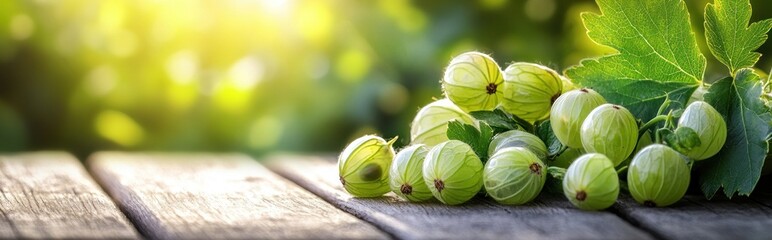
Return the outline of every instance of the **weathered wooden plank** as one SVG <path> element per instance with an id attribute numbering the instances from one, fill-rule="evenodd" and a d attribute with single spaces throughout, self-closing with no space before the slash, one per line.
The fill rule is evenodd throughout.
<path id="1" fill-rule="evenodd" d="M 323 158 L 303 156 L 275 156 L 266 162 L 268 167 L 311 191 L 337 206 L 384 229 L 399 238 L 410 239 L 650 239 L 650 235 L 637 229 L 610 212 L 588 212 L 575 209 L 562 196 L 543 194 L 533 203 L 523 206 L 510 206 L 500 205 L 487 199 L 479 198 L 459 206 L 447 206 L 437 202 L 419 203 L 412 203 L 401 200 L 391 193 L 382 198 L 353 198 L 344 191 L 338 180 L 336 167 L 331 158 Z"/>
<path id="2" fill-rule="evenodd" d="M 623 195 L 614 207 L 621 215 L 634 222 L 642 228 L 649 230 L 657 237 L 667 239 L 697 239 L 701 240 L 718 239 L 772 239 L 772 209 L 746 197 L 736 197 L 731 200 L 721 199 L 707 200 L 702 196 L 688 195 L 676 204 L 663 208 L 652 208 L 643 206 L 637 203 L 629 195 Z"/>
<path id="3" fill-rule="evenodd" d="M 54 238 L 83 239 L 105 238 L 114 239 L 134 239 L 140 237 L 134 228 L 111 200 L 91 178 L 79 161 L 69 154 L 57 152 L 32 153 L 0 156 L 0 227 L 0 238 L 37 238 L 50 239 Z"/>
<path id="4" fill-rule="evenodd" d="M 268 238 L 275 239 L 319 238 L 324 239 L 352 238 L 383 239 L 389 236 L 370 225 L 330 205 L 319 198 L 262 167 L 259 163 L 244 155 L 170 154 L 134 154 L 105 152 L 93 155 L 89 160 L 89 168 L 141 232 L 150 238 L 165 239 L 173 238 L 218 239 Z"/>

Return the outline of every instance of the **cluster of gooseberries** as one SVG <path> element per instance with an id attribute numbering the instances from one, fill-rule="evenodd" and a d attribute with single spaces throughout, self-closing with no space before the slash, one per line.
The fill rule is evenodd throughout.
<path id="1" fill-rule="evenodd" d="M 389 141 L 374 135 L 360 137 L 348 145 L 338 157 L 339 178 L 347 192 L 356 197 L 378 197 L 390 191 L 409 201 L 424 201 L 434 198 L 448 205 L 462 204 L 482 192 L 499 203 L 517 205 L 528 203 L 540 194 L 549 176 L 562 182 L 562 192 L 571 203 L 580 209 L 599 210 L 607 208 L 616 202 L 622 183 L 619 174 L 626 170 L 627 189 L 636 201 L 647 206 L 667 206 L 676 202 L 684 196 L 690 181 L 691 162 L 706 159 L 716 154 L 724 145 L 727 129 L 722 116 L 710 105 L 699 100 L 691 103 L 682 111 L 668 108 L 669 101 L 665 102 L 657 117 L 642 125 L 624 106 L 609 103 L 598 93 L 589 88 L 579 88 L 550 68 L 531 63 L 514 63 L 502 70 L 490 56 L 477 52 L 466 52 L 452 59 L 444 74 L 441 83 L 445 98 L 432 102 L 419 110 L 411 125 L 411 144 L 395 153 L 392 146 L 396 138 Z M 525 128 L 501 130 L 489 140 L 487 153 L 476 152 L 468 143 L 447 137 L 449 122 L 456 121 L 477 127 L 482 124 L 469 113 L 477 111 L 491 111 L 497 108 L 529 124 L 548 126 L 562 147 L 552 153 L 542 138 Z M 547 170 L 558 173 L 550 175 Z"/>

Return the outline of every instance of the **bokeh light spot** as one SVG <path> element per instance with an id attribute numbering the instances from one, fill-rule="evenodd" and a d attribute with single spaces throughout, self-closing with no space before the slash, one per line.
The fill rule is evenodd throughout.
<path id="1" fill-rule="evenodd" d="M 107 65 L 102 65 L 91 70 L 86 77 L 84 86 L 86 91 L 95 96 L 104 96 L 110 93 L 116 86 L 118 77 L 116 73 L 113 68 Z"/>
<path id="2" fill-rule="evenodd" d="M 113 110 L 106 110 L 98 114 L 95 120 L 95 129 L 100 136 L 111 141 L 123 146 L 128 147 L 135 146 L 143 141 L 145 133 L 142 127 L 133 119 L 124 113 Z"/>
<path id="3" fill-rule="evenodd" d="M 188 50 L 182 50 L 172 55 L 168 60 L 166 66 L 166 70 L 171 80 L 176 83 L 181 84 L 187 84 L 191 82 L 196 78 L 199 68 L 199 59 L 196 53 L 192 51 Z"/>
<path id="4" fill-rule="evenodd" d="M 248 145 L 252 148 L 256 149 L 261 150 L 269 149 L 277 144 L 282 134 L 283 130 L 283 126 L 282 122 L 278 119 L 272 116 L 263 116 L 254 120 L 251 125 L 248 134 Z"/>
<path id="5" fill-rule="evenodd" d="M 230 68 L 229 72 L 230 76 L 234 83 L 237 88 L 244 89 L 250 89 L 255 86 L 258 82 L 262 80 L 264 74 L 265 68 L 263 64 L 256 58 L 252 56 L 248 56 L 243 58 L 238 61 Z"/>
<path id="6" fill-rule="evenodd" d="M 527 0 L 524 8 L 526 16 L 530 19 L 534 21 L 540 22 L 548 20 L 553 17 L 556 9 L 556 4 L 554 0 Z"/>
<path id="7" fill-rule="evenodd" d="M 364 52 L 354 49 L 349 49 L 341 54 L 338 58 L 336 64 L 336 71 L 340 78 L 348 82 L 357 82 L 361 80 L 369 71 L 371 66 L 371 60 Z"/>
<path id="8" fill-rule="evenodd" d="M 32 19 L 28 15 L 24 14 L 18 14 L 11 19 L 9 28 L 11 37 L 16 40 L 25 40 L 29 38 L 33 34 L 35 29 L 35 25 Z"/>

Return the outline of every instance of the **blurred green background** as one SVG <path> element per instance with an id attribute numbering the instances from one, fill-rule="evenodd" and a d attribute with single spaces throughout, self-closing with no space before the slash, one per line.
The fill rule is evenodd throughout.
<path id="1" fill-rule="evenodd" d="M 397 0 L 213 0 L 209 1 L 97 0 L 7 1 L 0 1 L 0 151 L 19 151 L 49 149 L 68 150 L 81 157 L 98 150 L 237 151 L 260 155 L 275 151 L 338 151 L 351 139 L 367 133 L 376 133 L 386 137 L 401 136 L 397 145 L 405 145 L 409 139 L 409 124 L 418 108 L 441 96 L 439 82 L 443 69 L 453 56 L 466 51 L 477 50 L 491 54 L 502 66 L 515 61 L 537 62 L 561 71 L 583 58 L 611 53 L 611 49 L 598 46 L 587 38 L 579 16 L 580 11 L 598 11 L 594 1 L 544 0 L 419 1 Z M 686 0 L 704 53 L 708 53 L 702 35 L 702 15 L 706 0 Z M 772 1 L 753 0 L 753 21 L 772 17 Z M 772 44 L 767 43 L 759 51 L 765 54 L 758 66 L 766 71 L 772 67 Z M 719 78 L 724 69 L 708 54 L 709 63 L 707 81 Z"/>

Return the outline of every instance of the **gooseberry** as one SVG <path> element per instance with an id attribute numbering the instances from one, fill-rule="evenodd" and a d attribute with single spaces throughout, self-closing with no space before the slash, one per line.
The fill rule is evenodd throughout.
<path id="1" fill-rule="evenodd" d="M 634 199 L 638 202 L 647 206 L 654 207 L 662 207 L 670 205 L 681 199 L 685 194 L 689 184 L 690 178 L 690 170 L 685 159 L 676 151 L 669 147 L 661 144 L 652 144 L 638 152 L 631 162 L 627 171 L 627 178 L 629 190 Z"/>
<path id="2" fill-rule="evenodd" d="M 591 111 L 582 124 L 580 131 L 582 145 L 585 151 L 589 153 L 600 153 L 611 159 L 614 167 L 623 161 L 634 151 L 638 137 L 638 128 L 636 120 L 630 112 L 622 106 L 610 104 L 604 104 Z"/>
<path id="3" fill-rule="evenodd" d="M 568 168 L 577 158 L 586 153 L 583 149 L 579 148 L 569 148 L 555 158 L 554 161 L 550 162 L 550 166 L 554 166 L 562 168 Z"/>
<path id="4" fill-rule="evenodd" d="M 498 105 L 501 94 L 500 87 L 503 81 L 501 70 L 497 63 L 489 56 L 485 54 L 477 52 L 466 52 L 452 59 L 445 71 L 442 81 L 442 88 L 445 96 L 462 109 L 467 112 L 483 110 L 492 110 Z"/>
<path id="5" fill-rule="evenodd" d="M 606 102 L 603 97 L 592 89 L 583 88 L 578 90 L 574 90 L 566 93 L 557 98 L 550 111 L 550 124 L 556 137 L 564 145 L 573 148 L 583 148 L 580 135 L 580 129 L 583 122 L 592 110 Z"/>
<path id="6" fill-rule="evenodd" d="M 488 156 L 492 156 L 495 152 L 508 147 L 523 147 L 529 150 L 539 158 L 543 160 L 547 158 L 548 152 L 545 143 L 537 136 L 527 132 L 518 130 L 511 130 L 506 132 L 500 133 L 493 137 L 488 149 Z"/>
<path id="7" fill-rule="evenodd" d="M 596 153 L 588 153 L 575 160 L 567 170 L 563 180 L 563 188 L 564 194 L 572 204 L 581 209 L 586 210 L 601 210 L 610 207 L 617 199 L 619 192 L 619 180 L 613 164 L 611 160 L 602 154 Z"/>
<path id="8" fill-rule="evenodd" d="M 526 148 L 518 147 L 507 147 L 496 152 L 486 163 L 484 168 L 483 179 L 484 186 L 488 195 L 498 202 L 503 204 L 520 205 L 531 201 L 539 195 L 545 183 L 547 174 L 545 165 L 536 155 Z"/>
<path id="9" fill-rule="evenodd" d="M 392 192 L 405 199 L 416 202 L 420 201 L 424 201 L 432 198 L 432 194 L 428 187 L 424 182 L 422 173 L 424 160 L 429 150 L 423 145 L 412 145 L 400 150 L 396 155 L 392 163 L 389 174 L 390 178 L 390 187 Z"/>
<path id="10" fill-rule="evenodd" d="M 449 140 L 433 147 L 428 153 L 423 165 L 423 179 L 425 183 L 431 191 L 434 197 L 443 203 L 451 205 L 455 205 L 463 203 L 475 196 L 482 188 L 482 179 L 483 165 L 481 161 L 470 146 L 458 140 Z"/>
<path id="11" fill-rule="evenodd" d="M 389 180 L 388 171 L 394 157 L 394 152 L 392 145 L 396 138 L 388 142 L 380 137 L 372 135 L 365 135 L 353 141 L 343 150 L 338 159 L 338 167 L 340 180 L 347 192 L 357 197 L 375 197 L 383 195 L 389 191 Z"/>
<path id="12" fill-rule="evenodd" d="M 474 118 L 462 110 L 447 99 L 443 99 L 430 103 L 419 110 L 412 123 L 411 128 L 411 144 L 424 144 L 430 147 L 448 140 L 446 133 L 449 121 L 454 120 L 469 124 L 474 124 Z"/>
<path id="13" fill-rule="evenodd" d="M 514 63 L 507 67 L 504 72 L 503 94 L 501 100 L 501 105 L 504 110 L 530 122 L 546 119 L 548 117 L 552 103 L 561 95 L 563 83 L 560 76 L 553 70 L 541 65 L 530 63 Z"/>
<path id="14" fill-rule="evenodd" d="M 680 118 L 678 122 L 678 126 L 691 128 L 698 136 L 701 144 L 682 153 L 690 158 L 694 160 L 701 160 L 709 158 L 719 152 L 723 146 L 725 142 L 727 134 L 727 128 L 724 120 L 720 113 L 707 103 L 702 101 L 696 101 L 687 106 Z"/>

